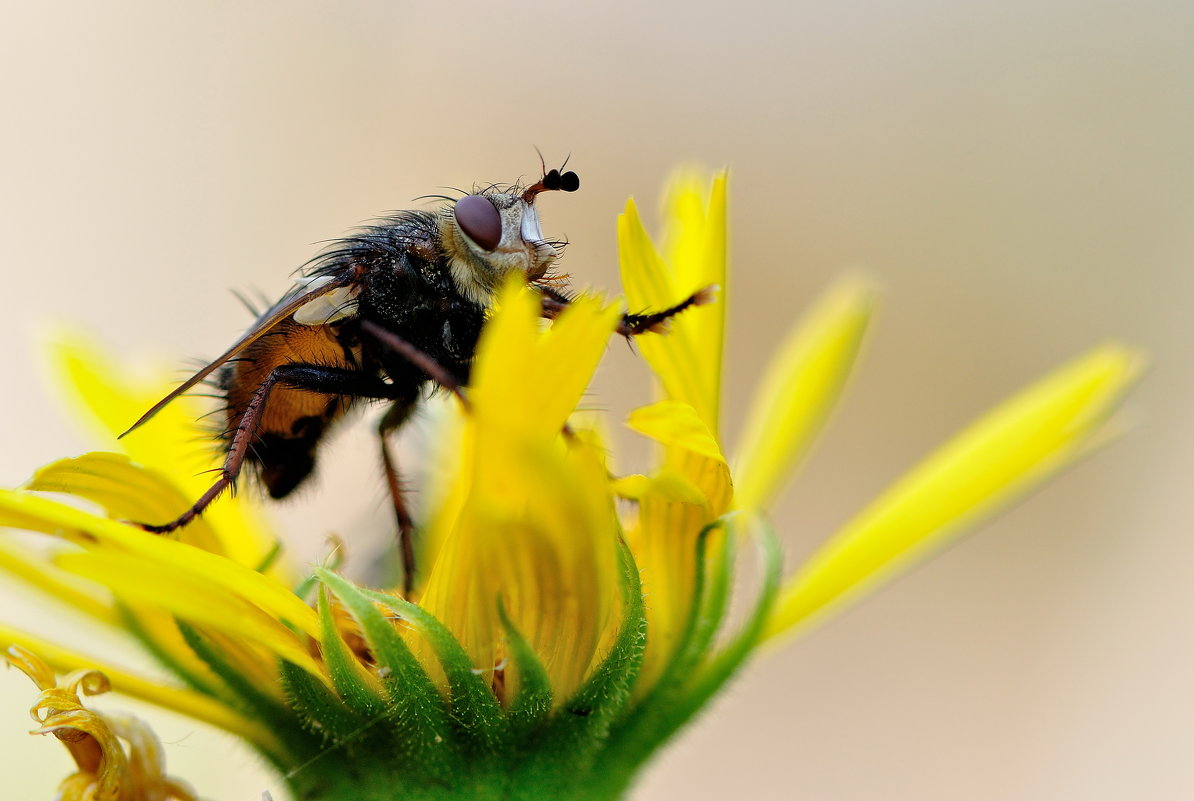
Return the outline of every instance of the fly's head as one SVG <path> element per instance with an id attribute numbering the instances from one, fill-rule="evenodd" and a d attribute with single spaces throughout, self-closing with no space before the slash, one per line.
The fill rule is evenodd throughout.
<path id="1" fill-rule="evenodd" d="M 577 191 L 580 181 L 575 172 L 561 173 L 553 168 L 534 184 L 524 189 L 512 189 L 507 191 L 487 190 L 461 198 L 440 216 L 440 232 L 452 275 L 460 291 L 473 301 L 484 304 L 506 275 L 516 272 L 525 275 L 528 282 L 542 278 L 559 255 L 561 244 L 544 238 L 534 200 L 543 191 Z"/>

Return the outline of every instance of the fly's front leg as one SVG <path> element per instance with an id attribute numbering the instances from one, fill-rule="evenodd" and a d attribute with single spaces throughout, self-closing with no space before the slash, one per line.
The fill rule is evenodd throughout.
<path id="1" fill-rule="evenodd" d="M 361 331 L 383 347 L 401 356 L 407 361 L 427 374 L 433 382 L 456 395 L 467 407 L 467 399 L 458 378 L 450 369 L 443 365 L 432 356 L 396 334 L 371 321 L 366 320 L 361 323 Z"/>
<path id="2" fill-rule="evenodd" d="M 668 324 L 672 318 L 689 308 L 707 304 L 713 301 L 718 286 L 713 285 L 704 288 L 694 293 L 675 305 L 657 312 L 644 312 L 636 314 L 623 314 L 616 330 L 618 334 L 627 337 L 635 336 L 650 332 L 659 333 L 666 331 Z M 542 297 L 542 316 L 551 319 L 557 317 L 571 302 L 568 297 L 549 288 L 539 287 Z"/>
<path id="3" fill-rule="evenodd" d="M 395 388 L 374 375 L 349 369 L 300 364 L 289 364 L 276 367 L 256 389 L 236 425 L 219 478 L 193 505 L 174 520 L 161 525 L 139 524 L 141 528 L 154 533 L 168 533 L 188 524 L 199 515 L 225 490 L 232 486 L 242 470 L 248 451 L 261 423 L 271 392 L 277 385 L 324 394 L 385 399 L 393 397 Z"/>

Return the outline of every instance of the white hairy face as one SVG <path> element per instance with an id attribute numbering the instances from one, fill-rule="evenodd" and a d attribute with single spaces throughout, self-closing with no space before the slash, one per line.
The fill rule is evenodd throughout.
<path id="1" fill-rule="evenodd" d="M 537 212 L 531 203 L 514 194 L 479 194 L 462 197 L 449 212 L 441 216 L 440 228 L 452 275 L 462 293 L 474 302 L 485 303 L 503 277 L 518 270 L 532 280 L 541 277 L 559 255 L 557 248 L 543 237 Z"/>

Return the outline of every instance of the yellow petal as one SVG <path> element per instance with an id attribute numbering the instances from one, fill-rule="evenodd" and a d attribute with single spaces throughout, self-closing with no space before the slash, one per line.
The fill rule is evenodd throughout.
<path id="1" fill-rule="evenodd" d="M 709 498 L 686 476 L 679 471 L 665 467 L 651 477 L 639 474 L 619 478 L 613 482 L 613 489 L 618 496 L 628 499 L 641 501 L 650 497 L 676 502 L 694 505 L 706 505 Z"/>
<path id="2" fill-rule="evenodd" d="M 432 527 L 432 538 L 439 544 L 419 603 L 455 632 L 478 669 L 490 669 L 503 661 L 505 636 L 498 603 L 539 654 L 561 701 L 581 683 L 596 654 L 617 602 L 617 526 L 607 473 L 593 436 L 577 434 L 565 445 L 561 429 L 586 386 L 618 318 L 619 310 L 582 297 L 546 330 L 540 326 L 538 308 L 526 292 L 508 286 L 481 339 L 470 397 L 471 412 L 465 419 L 463 469 Z"/>
<path id="3" fill-rule="evenodd" d="M 58 554 L 54 563 L 62 569 L 108 586 L 117 597 L 137 603 L 149 604 L 170 612 L 181 619 L 211 627 L 256 644 L 320 677 L 322 671 L 291 630 L 242 598 L 198 577 L 174 570 L 164 569 L 162 564 L 134 556 L 99 551 Z"/>
<path id="4" fill-rule="evenodd" d="M 494 313 L 484 330 L 478 346 L 470 393 L 477 417 L 490 416 L 481 422 L 482 429 L 492 424 L 504 429 L 520 429 L 537 438 L 554 438 L 562 429 L 588 384 L 605 349 L 620 314 L 619 307 L 604 305 L 599 297 L 579 296 L 544 332 L 538 323 L 541 315 L 538 296 L 514 280 L 504 286 L 499 297 L 499 311 Z"/>
<path id="5" fill-rule="evenodd" d="M 162 410 L 151 422 L 120 440 L 116 438 L 177 384 L 167 380 L 136 382 L 123 377 L 130 372 L 91 342 L 95 339 L 78 332 L 60 330 L 50 335 L 47 350 L 49 372 L 64 385 L 73 420 L 82 421 L 104 449 L 125 451 L 135 462 L 168 478 L 187 500 L 173 511 L 176 517 L 212 484 L 212 475 L 205 472 L 222 462 L 213 432 L 216 424 L 205 427 L 197 422 L 207 410 L 191 396 L 181 397 Z M 272 546 L 259 513 L 249 504 L 226 496 L 216 501 L 204 514 L 204 522 L 222 543 L 221 551 L 243 565 L 257 565 Z"/>
<path id="6" fill-rule="evenodd" d="M 158 525 L 171 521 L 195 499 L 185 497 L 167 478 L 156 471 L 137 466 L 124 454 L 93 452 L 80 457 L 60 460 L 37 471 L 26 488 L 34 491 L 57 492 L 75 495 L 99 504 L 114 518 Z M 202 516 L 178 532 L 180 540 L 213 553 L 224 555 L 224 544 Z"/>
<path id="7" fill-rule="evenodd" d="M 838 398 L 853 365 L 871 315 L 874 293 L 870 284 L 852 277 L 833 287 L 789 335 L 769 365 L 746 418 L 747 424 L 735 462 L 735 506 L 752 510 L 767 507 L 807 451 Z"/>
<path id="8" fill-rule="evenodd" d="M 725 275 L 725 178 L 723 174 L 716 179 L 709 213 L 693 212 L 693 199 L 691 190 L 681 189 L 674 194 L 673 212 L 681 208 L 675 223 L 681 233 L 669 239 L 671 252 L 685 255 L 684 264 L 670 264 L 661 259 L 643 225 L 633 200 L 628 200 L 624 213 L 618 218 L 618 235 L 622 282 L 631 312 L 667 308 L 707 285 L 706 278 Z M 718 422 L 724 303 L 720 298 L 717 303 L 687 310 L 674 321 L 669 332 L 662 335 L 647 334 L 636 338 L 636 343 L 662 384 L 668 397 L 692 405 L 709 429 L 716 434 Z M 699 254 L 696 262 L 686 261 L 691 254 Z"/>
<path id="9" fill-rule="evenodd" d="M 88 587 L 74 577 L 46 563 L 44 555 L 31 549 L 24 548 L 0 538 L 0 570 L 7 574 L 16 576 L 61 602 L 90 616 L 99 622 L 111 626 L 120 626 L 120 620 L 116 611 L 108 601 L 99 597 Z"/>
<path id="10" fill-rule="evenodd" d="M 725 459 L 715 438 L 707 425 L 691 405 L 679 401 L 667 400 L 634 410 L 627 418 L 627 426 L 667 446 L 677 447 L 723 463 Z"/>
<path id="11" fill-rule="evenodd" d="M 675 473 L 699 492 L 701 503 L 693 504 L 669 491 L 666 483 L 647 488 L 640 500 L 637 519 L 628 532 L 628 538 L 641 571 L 644 591 L 648 597 L 647 612 L 650 635 L 640 679 L 640 687 L 649 688 L 672 654 L 687 623 L 695 589 L 697 539 L 705 526 L 727 511 L 732 491 L 729 469 L 712 433 L 695 409 L 685 402 L 667 400 L 633 411 L 627 425 L 665 445 L 666 461 L 660 474 Z"/>
<path id="12" fill-rule="evenodd" d="M 103 546 L 143 558 L 165 575 L 176 575 L 180 578 L 236 594 L 273 616 L 287 621 L 314 637 L 319 637 L 318 615 L 310 607 L 277 580 L 232 561 L 167 537 L 155 536 L 134 527 L 113 521 L 22 491 L 0 490 L 0 525 L 48 533 L 87 547 Z"/>
<path id="13" fill-rule="evenodd" d="M 708 407 L 706 419 L 714 433 L 718 432 L 721 369 L 724 346 L 726 311 L 728 307 L 727 282 L 727 216 L 728 172 L 724 170 L 715 173 L 711 183 L 705 174 L 692 170 L 683 170 L 673 175 L 669 183 L 665 205 L 665 260 L 674 272 L 674 282 L 679 288 L 717 286 L 721 288 L 717 300 L 696 314 L 691 310 L 679 316 L 673 323 L 669 336 L 679 337 L 691 343 L 693 352 L 698 355 L 699 385 Z"/>
<path id="14" fill-rule="evenodd" d="M 881 495 L 824 545 L 785 585 L 767 634 L 782 633 L 863 594 L 959 532 L 1035 485 L 1086 452 L 1120 398 L 1139 372 L 1139 355 L 1116 345 L 1105 345 L 1068 364 L 1006 402 L 954 438 Z"/>
<path id="15" fill-rule="evenodd" d="M 56 682 L 51 669 L 34 654 L 18 646 L 8 646 L 8 662 L 27 673 L 43 690 L 30 713 L 40 724 L 35 734 L 55 733 L 74 758 L 78 771 L 59 786 L 58 798 L 62 801 L 116 801 L 120 799 L 174 799 L 178 801 L 197 801 L 197 797 L 183 784 L 170 779 L 164 775 L 165 759 L 158 741 L 146 724 L 130 716 L 90 710 L 80 701 L 79 692 L 92 696 L 110 690 L 108 678 L 96 670 L 77 671 Z"/>

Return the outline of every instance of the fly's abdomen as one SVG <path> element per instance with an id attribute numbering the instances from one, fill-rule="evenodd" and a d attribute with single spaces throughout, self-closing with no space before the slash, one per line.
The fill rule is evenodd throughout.
<path id="1" fill-rule="evenodd" d="M 285 497 L 305 480 L 314 469 L 317 446 L 326 430 L 348 408 L 351 398 L 298 389 L 279 383 L 271 388 L 257 433 L 246 457 L 273 498 Z M 307 326 L 288 320 L 247 348 L 238 360 L 230 363 L 223 376 L 227 402 L 227 432 L 236 431 L 253 399 L 268 382 L 274 369 L 287 363 L 353 369 L 352 362 L 329 326 Z"/>

